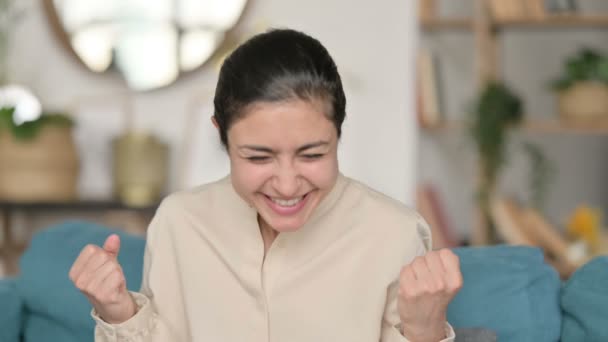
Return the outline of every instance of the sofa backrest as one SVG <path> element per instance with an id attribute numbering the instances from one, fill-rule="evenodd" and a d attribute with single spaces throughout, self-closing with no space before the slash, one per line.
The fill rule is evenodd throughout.
<path id="1" fill-rule="evenodd" d="M 590 341 L 595 342 L 608 341 L 608 256 L 601 256 L 592 260 L 577 270 L 563 287 L 561 295 L 561 304 L 563 311 L 562 341 Z"/>
<path id="2" fill-rule="evenodd" d="M 453 326 L 463 328 L 481 327 L 491 329 L 497 333 L 499 342 L 558 341 L 560 337 L 561 322 L 560 301 L 561 282 L 556 271 L 544 261 L 544 257 L 541 249 L 530 247 L 501 245 L 503 246 L 458 248 L 453 251 L 460 257 L 464 282 L 464 286 L 448 308 L 448 319 Z"/>
<path id="3" fill-rule="evenodd" d="M 30 246 L 20 260 L 21 273 L 17 281 L 17 289 L 24 302 L 25 319 L 23 329 L 25 341 L 35 342 L 49 340 L 67 342 L 93 341 L 94 322 L 90 316 L 91 306 L 83 294 L 77 290 L 69 278 L 69 270 L 84 246 L 90 243 L 101 245 L 110 234 L 115 233 L 121 237 L 121 250 L 119 259 L 127 280 L 127 285 L 130 290 L 138 291 L 141 283 L 143 259 L 145 243 L 144 239 L 89 222 L 71 221 L 48 228 L 36 234 L 32 240 Z"/>

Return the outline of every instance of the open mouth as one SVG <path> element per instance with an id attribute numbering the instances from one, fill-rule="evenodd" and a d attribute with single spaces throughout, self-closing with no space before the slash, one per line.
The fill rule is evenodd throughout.
<path id="1" fill-rule="evenodd" d="M 297 197 L 289 199 L 283 199 L 275 198 L 264 194 L 264 196 L 270 208 L 278 214 L 283 215 L 292 215 L 300 211 L 305 205 L 309 197 L 310 192 L 304 195 Z"/>

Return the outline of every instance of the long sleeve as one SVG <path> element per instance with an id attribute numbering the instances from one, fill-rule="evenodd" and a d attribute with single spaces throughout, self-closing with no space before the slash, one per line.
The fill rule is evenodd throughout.
<path id="1" fill-rule="evenodd" d="M 191 340 L 186 336 L 188 331 L 186 318 L 182 311 L 182 299 L 180 287 L 178 283 L 179 275 L 172 252 L 173 247 L 167 235 L 169 227 L 164 215 L 166 210 L 162 204 L 149 227 L 145 251 L 142 285 L 140 292 L 131 292 L 138 308 L 137 313 L 129 320 L 120 324 L 109 324 L 102 320 L 93 309 L 92 316 L 96 322 L 95 335 L 95 342 L 119 342 L 123 341 L 138 342 L 163 342 L 167 341 L 184 342 Z"/>
<path id="2" fill-rule="evenodd" d="M 381 342 L 408 342 L 410 341 L 401 334 L 401 324 L 397 307 L 399 282 L 398 279 L 389 285 L 387 296 L 387 301 L 382 326 Z M 415 256 L 423 255 L 430 250 L 432 243 L 430 232 L 427 224 L 422 217 L 418 217 L 417 223 L 417 230 L 419 237 L 415 243 L 418 245 L 414 247 L 415 252 Z M 437 342 L 453 342 L 455 338 L 455 333 L 450 324 L 446 322 L 445 329 L 445 334 L 446 338 Z M 407 264 L 412 260 L 406 260 Z"/>

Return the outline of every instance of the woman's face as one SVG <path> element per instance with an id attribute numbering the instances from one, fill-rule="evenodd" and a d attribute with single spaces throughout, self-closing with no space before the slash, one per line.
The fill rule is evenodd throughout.
<path id="1" fill-rule="evenodd" d="M 303 226 L 324 197 L 332 190 L 338 175 L 337 148 L 338 137 L 335 126 L 326 116 L 324 111 L 325 107 L 321 101 L 290 100 L 283 102 L 259 102 L 249 106 L 243 118 L 236 121 L 228 131 L 228 136 L 232 183 L 237 193 L 257 210 L 262 222 L 279 232 L 294 231 Z"/>

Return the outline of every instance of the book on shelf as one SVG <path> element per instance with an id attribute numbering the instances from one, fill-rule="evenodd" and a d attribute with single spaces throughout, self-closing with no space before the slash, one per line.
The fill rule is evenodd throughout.
<path id="1" fill-rule="evenodd" d="M 442 122 L 440 100 L 440 86 L 438 67 L 438 60 L 432 51 L 428 49 L 422 48 L 418 51 L 416 67 L 416 108 L 419 125 L 425 128 L 437 127 Z"/>
<path id="2" fill-rule="evenodd" d="M 523 2 L 524 10 L 528 18 L 539 20 L 546 18 L 547 13 L 545 8 L 544 1 L 546 0 L 529 0 Z"/>
<path id="3" fill-rule="evenodd" d="M 433 249 L 448 248 L 458 247 L 460 243 L 446 214 L 446 212 L 442 202 L 440 199 L 437 191 L 433 185 L 426 183 L 418 184 L 417 191 L 417 198 L 416 202 L 418 211 L 428 223 L 430 227 L 433 240 Z"/>
<path id="4" fill-rule="evenodd" d="M 546 9 L 546 0 L 490 0 L 489 4 L 492 17 L 497 20 L 510 20 L 533 19 L 542 19 L 546 17 L 547 10 Z"/>
<path id="5" fill-rule="evenodd" d="M 525 16 L 525 12 L 523 7 L 525 0 L 490 0 L 489 3 L 492 17 L 498 20 L 505 20 L 520 19 Z"/>
<path id="6" fill-rule="evenodd" d="M 437 9 L 436 4 L 436 0 L 419 0 L 418 3 L 418 11 L 419 21 L 423 21 L 431 19 L 436 18 Z"/>
<path id="7" fill-rule="evenodd" d="M 578 5 L 576 0 L 544 0 L 544 6 L 546 11 L 552 14 L 571 14 L 577 11 Z"/>

